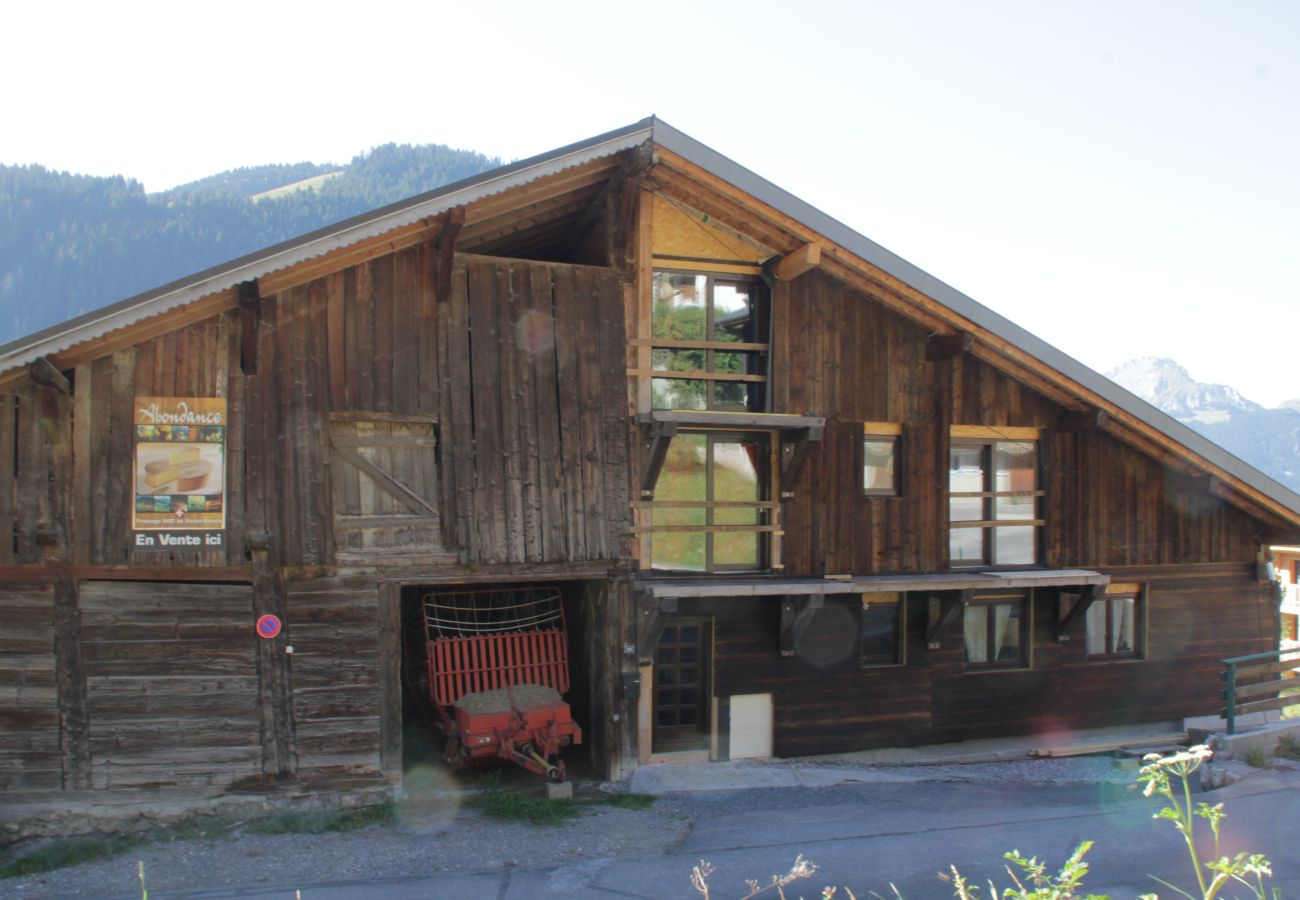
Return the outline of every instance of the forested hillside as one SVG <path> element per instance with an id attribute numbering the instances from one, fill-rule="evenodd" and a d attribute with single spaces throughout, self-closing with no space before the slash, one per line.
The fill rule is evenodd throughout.
<path id="1" fill-rule="evenodd" d="M 499 159 L 437 145 L 390 145 L 379 146 L 343 165 L 305 163 L 253 167 L 224 172 L 162 193 L 146 194 L 140 182 L 122 177 L 92 177 L 50 171 L 38 166 L 0 166 L 0 344 L 83 313 L 335 222 L 479 173 L 502 164 Z M 324 174 L 339 172 L 314 187 L 254 200 L 251 196 Z"/>

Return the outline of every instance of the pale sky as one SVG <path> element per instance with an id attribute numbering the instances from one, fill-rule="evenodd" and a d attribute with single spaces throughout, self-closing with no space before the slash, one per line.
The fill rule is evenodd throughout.
<path id="1" fill-rule="evenodd" d="M 6 11 L 0 67 L 0 162 L 137 178 L 152 192 L 240 165 L 341 161 L 382 142 L 441 143 L 515 160 L 655 115 L 814 205 L 1099 371 L 1144 354 L 1174 358 L 1197 380 L 1229 384 L 1268 407 L 1300 395 L 1300 4 L 1285 0 L 1077 0 L 709 2 L 425 2 L 184 4 L 19 3 Z"/>

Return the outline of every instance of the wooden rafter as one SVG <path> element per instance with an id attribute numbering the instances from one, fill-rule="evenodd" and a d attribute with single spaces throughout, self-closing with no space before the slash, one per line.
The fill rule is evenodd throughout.
<path id="1" fill-rule="evenodd" d="M 31 380 L 39 385 L 52 388 L 66 395 L 72 395 L 72 385 L 68 378 L 53 365 L 47 358 L 42 356 L 38 358 L 29 365 L 28 369 Z"/>
<path id="2" fill-rule="evenodd" d="M 1104 430 L 1111 421 L 1111 416 L 1104 410 L 1093 408 L 1082 410 L 1064 410 L 1059 417 L 1057 425 L 1057 431 L 1065 433 L 1096 431 Z"/>
<path id="3" fill-rule="evenodd" d="M 258 283 L 255 279 L 240 283 L 237 290 L 240 325 L 240 363 L 242 375 L 255 375 L 258 370 L 258 332 L 262 314 L 262 299 Z"/>
<path id="4" fill-rule="evenodd" d="M 622 202 L 627 202 L 629 194 L 628 185 L 635 184 L 638 177 L 650 167 L 653 155 L 652 145 L 648 142 L 639 145 L 626 153 L 622 163 L 615 172 L 587 203 L 576 221 L 570 229 L 565 245 L 566 249 L 571 249 L 579 244 L 588 231 L 607 210 L 609 200 L 616 197 Z M 610 224 L 621 232 L 626 215 L 620 214 L 617 221 Z M 616 238 L 612 244 L 619 245 Z"/>
<path id="5" fill-rule="evenodd" d="M 821 261 L 821 246 L 810 242 L 789 253 L 785 254 L 772 268 L 772 272 L 777 281 L 790 282 L 818 266 Z"/>
<path id="6" fill-rule="evenodd" d="M 457 239 L 465 223 L 466 215 L 465 207 L 461 206 L 452 209 L 445 216 L 435 244 L 438 253 L 435 286 L 435 296 L 438 303 L 446 303 L 450 298 L 452 273 L 455 250 Z"/>
<path id="7" fill-rule="evenodd" d="M 963 331 L 952 334 L 933 334 L 929 336 L 926 346 L 926 359 L 930 361 L 936 361 L 954 358 L 970 351 L 974 344 L 974 335 L 969 332 Z"/>

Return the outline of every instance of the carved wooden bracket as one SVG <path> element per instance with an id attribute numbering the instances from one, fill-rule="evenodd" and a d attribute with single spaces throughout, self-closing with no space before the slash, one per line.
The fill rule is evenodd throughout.
<path id="1" fill-rule="evenodd" d="M 1082 619 L 1093 602 L 1103 597 L 1105 592 L 1105 585 L 1092 585 L 1088 590 L 1079 595 L 1073 607 L 1058 623 L 1057 630 L 1057 641 L 1062 642 L 1068 641 L 1070 637 L 1068 633 L 1076 622 Z"/>
<path id="2" fill-rule="evenodd" d="M 669 617 L 677 611 L 677 598 L 657 598 L 649 594 L 639 593 L 636 597 L 636 643 L 638 663 L 645 664 L 653 662 L 654 652 Z"/>
<path id="3" fill-rule="evenodd" d="M 241 282 L 238 287 L 238 305 L 240 312 L 240 360 L 241 372 L 246 375 L 256 375 L 258 367 L 258 330 L 262 315 L 262 301 L 258 281 L 254 280 Z"/>
<path id="4" fill-rule="evenodd" d="M 1096 431 L 1102 430 L 1110 423 L 1110 415 L 1106 411 L 1097 409 L 1076 410 L 1063 411 L 1058 418 L 1057 431 L 1064 433 L 1073 432 Z"/>
<path id="5" fill-rule="evenodd" d="M 951 359 L 971 350 L 974 342 L 974 336 L 970 333 L 965 331 L 947 335 L 933 334 L 928 337 L 926 348 L 926 360 L 933 361 Z"/>
<path id="6" fill-rule="evenodd" d="M 33 361 L 29 366 L 29 374 L 33 382 L 39 385 L 52 388 L 66 395 L 72 395 L 72 384 L 46 357 L 42 356 Z"/>
<path id="7" fill-rule="evenodd" d="M 930 602 L 929 626 L 927 632 L 927 649 L 935 650 L 940 648 L 943 640 L 961 618 L 973 595 L 973 590 L 968 589 L 960 592 L 958 596 L 945 602 L 940 596 L 932 596 Z"/>
<path id="8" fill-rule="evenodd" d="M 782 485 L 791 486 L 797 481 L 808 455 L 815 444 L 821 443 L 824 432 L 824 426 L 810 426 L 810 427 L 791 430 L 782 433 L 781 475 Z"/>
<path id="9" fill-rule="evenodd" d="M 465 223 L 466 211 L 464 206 L 457 206 L 448 211 L 435 242 L 438 255 L 435 285 L 435 298 L 438 303 L 448 302 L 450 298 L 451 281 L 456 241 Z"/>
<path id="10" fill-rule="evenodd" d="M 823 595 L 790 595 L 782 598 L 779 638 L 779 653 L 781 657 L 794 657 L 797 645 L 818 610 L 823 607 L 824 599 Z"/>
<path id="11" fill-rule="evenodd" d="M 642 447 L 642 461 L 639 482 L 641 499 L 652 499 L 655 485 L 663 465 L 671 439 L 676 435 L 679 426 L 674 422 L 653 421 L 641 423 Z"/>
<path id="12" fill-rule="evenodd" d="M 789 253 L 780 258 L 771 268 L 771 272 L 777 281 L 786 282 L 792 281 L 819 265 L 821 260 L 821 249 L 819 245 L 812 243 L 808 243 Z"/>

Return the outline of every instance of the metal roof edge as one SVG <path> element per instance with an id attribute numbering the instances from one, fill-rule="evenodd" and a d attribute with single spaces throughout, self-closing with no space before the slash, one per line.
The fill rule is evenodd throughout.
<path id="1" fill-rule="evenodd" d="M 52 354 L 266 274 L 314 258 L 458 206 L 602 156 L 613 154 L 650 139 L 654 119 L 648 119 L 459 181 L 344 220 L 91 311 L 0 346 L 0 373 Z"/>
<path id="2" fill-rule="evenodd" d="M 656 117 L 653 121 L 654 141 L 838 244 L 990 332 L 1011 343 L 1112 404 L 1162 432 L 1211 463 L 1287 507 L 1300 520 L 1300 495 L 1109 379 L 963 293 L 888 250 L 853 229 Z"/>

